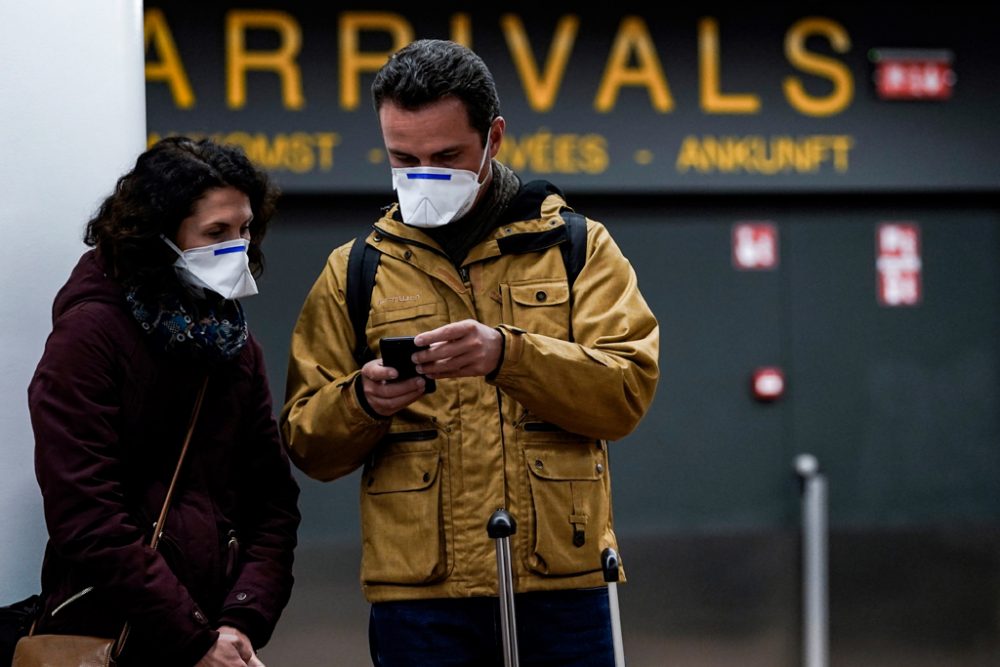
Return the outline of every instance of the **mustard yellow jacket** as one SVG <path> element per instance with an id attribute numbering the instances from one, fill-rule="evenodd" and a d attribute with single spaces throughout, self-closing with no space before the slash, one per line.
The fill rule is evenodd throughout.
<path id="1" fill-rule="evenodd" d="M 565 235 L 559 211 L 567 205 L 554 186 L 525 185 L 510 212 L 531 210 L 530 217 L 503 224 L 471 251 L 459 270 L 426 234 L 395 219 L 395 207 L 377 222 L 365 241 L 382 251 L 367 329 L 368 346 L 377 354 L 380 337 L 417 334 L 468 317 L 502 330 L 505 339 L 502 365 L 495 376 L 439 380 L 437 389 L 387 420 L 372 417 L 359 403 L 353 384 L 360 370 L 352 355 L 355 343 L 345 298 L 345 276 L 351 242 L 334 250 L 306 300 L 293 333 L 282 427 L 292 460 L 310 477 L 331 481 L 363 466 L 360 490 L 363 542 L 361 580 L 367 600 L 376 601 L 497 594 L 495 548 L 485 529 L 493 510 L 505 506 L 519 523 L 511 544 L 517 592 L 601 586 L 600 554 L 608 545 L 617 549 L 613 527 L 607 441 L 621 439 L 633 430 L 651 404 L 658 378 L 658 323 L 638 290 L 635 273 L 602 223 L 587 220 L 587 260 L 570 293 L 558 242 Z"/>

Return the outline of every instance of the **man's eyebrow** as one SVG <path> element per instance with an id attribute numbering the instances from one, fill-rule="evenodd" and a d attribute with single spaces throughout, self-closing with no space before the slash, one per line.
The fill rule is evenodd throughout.
<path id="1" fill-rule="evenodd" d="M 445 147 L 430 154 L 432 158 L 436 158 L 456 153 L 461 151 L 463 147 L 459 145 Z M 387 148 L 387 152 L 395 157 L 406 158 L 416 158 L 417 156 L 407 151 L 400 149 Z"/>
<path id="2" fill-rule="evenodd" d="M 437 151 L 432 154 L 432 157 L 440 157 L 458 152 L 462 149 L 459 147 L 449 147 L 444 149 Z"/>

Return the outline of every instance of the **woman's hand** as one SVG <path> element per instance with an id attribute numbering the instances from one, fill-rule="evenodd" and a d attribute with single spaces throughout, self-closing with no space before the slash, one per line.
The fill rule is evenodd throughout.
<path id="1" fill-rule="evenodd" d="M 196 667 L 266 667 L 257 657 L 247 636 L 239 630 L 229 626 L 218 627 L 219 637 L 215 643 L 196 665 Z"/>

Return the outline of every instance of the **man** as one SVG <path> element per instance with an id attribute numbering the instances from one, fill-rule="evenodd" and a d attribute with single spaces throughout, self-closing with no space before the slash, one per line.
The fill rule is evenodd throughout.
<path id="1" fill-rule="evenodd" d="M 613 659 L 607 592 L 600 569 L 601 550 L 617 547 L 612 523 L 606 442 L 629 435 L 648 409 L 658 378 L 658 325 L 637 287 L 635 273 L 602 224 L 586 220 L 585 262 L 571 288 L 561 248 L 569 239 L 561 212 L 570 210 L 556 186 L 540 181 L 525 183 L 495 159 L 506 130 L 492 76 L 478 55 L 450 41 L 420 40 L 395 53 L 377 74 L 372 90 L 398 198 L 363 240 L 381 253 L 362 343 L 377 351 L 382 337 L 416 335 L 418 376 L 398 381 L 398 372 L 375 358 L 360 366 L 352 354 L 357 344 L 349 322 L 347 265 L 352 242 L 334 250 L 306 300 L 292 338 L 286 402 L 281 422 L 294 462 L 310 476 L 328 481 L 361 467 L 362 586 L 372 606 L 369 631 L 376 665 L 495 665 L 500 654 L 495 546 L 485 530 L 495 509 L 507 508 L 518 522 L 512 545 L 521 664 L 612 665 Z M 431 394 L 425 377 L 437 381 Z"/>

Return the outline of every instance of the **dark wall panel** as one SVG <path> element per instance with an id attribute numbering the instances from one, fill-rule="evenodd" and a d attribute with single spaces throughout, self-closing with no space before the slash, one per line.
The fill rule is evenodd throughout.
<path id="1" fill-rule="evenodd" d="M 904 206 L 796 212 L 786 229 L 789 273 L 796 446 L 815 452 L 826 465 L 830 479 L 831 505 L 834 520 L 864 523 L 904 523 L 1000 517 L 1000 494 L 996 493 L 1000 470 L 1000 310 L 1000 220 L 994 210 Z M 881 221 L 917 221 L 922 233 L 923 300 L 918 307 L 884 308 L 875 301 L 874 227 Z"/>
<path id="2" fill-rule="evenodd" d="M 578 210 L 606 222 L 638 273 L 640 286 L 661 324 L 661 382 L 651 411 L 633 434 L 611 446 L 616 522 L 621 533 L 760 528 L 794 525 L 799 505 L 791 459 L 802 450 L 816 454 L 829 475 L 833 523 L 877 525 L 998 519 L 1000 495 L 994 492 L 1000 473 L 1000 379 L 998 373 L 1000 346 L 1000 221 L 994 208 L 932 205 L 902 208 L 862 200 L 804 199 L 645 200 L 621 201 L 570 197 Z M 367 229 L 384 200 L 376 198 L 287 198 L 266 242 L 268 265 L 259 296 L 246 302 L 251 324 L 265 346 L 277 403 L 282 401 L 288 340 L 301 304 L 331 249 Z M 879 307 L 875 294 L 875 227 L 885 220 L 917 221 L 923 233 L 924 302 L 912 308 Z M 356 478 L 325 484 L 303 479 L 304 538 L 335 538 L 357 534 Z M 779 226 L 781 254 L 775 271 L 736 271 L 730 261 L 730 227 L 737 220 L 771 220 Z M 749 389 L 751 371 L 762 364 L 782 366 L 788 379 L 787 396 L 774 403 L 754 402 Z"/>

